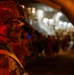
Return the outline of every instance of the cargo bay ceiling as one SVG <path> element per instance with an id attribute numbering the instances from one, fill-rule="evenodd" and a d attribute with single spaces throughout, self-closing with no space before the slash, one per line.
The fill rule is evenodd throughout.
<path id="1" fill-rule="evenodd" d="M 74 0 L 18 0 L 18 2 L 22 4 L 26 4 L 27 5 L 29 3 L 41 3 L 52 7 L 53 8 L 58 9 L 56 10 L 61 10 L 67 17 L 74 26 Z"/>

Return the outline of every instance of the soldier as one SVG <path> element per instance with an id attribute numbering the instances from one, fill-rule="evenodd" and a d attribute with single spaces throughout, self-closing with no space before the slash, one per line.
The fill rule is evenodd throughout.
<path id="1" fill-rule="evenodd" d="M 23 21 L 23 20 L 25 17 L 23 10 L 21 6 L 21 4 L 20 6 L 17 2 L 10 0 L 0 0 L 0 75 L 23 75 L 24 73 L 24 68 L 19 60 L 13 52 L 12 49 L 10 45 L 13 41 L 15 44 L 18 40 L 19 42 L 19 39 L 21 35 L 22 30 L 21 26 L 24 24 Z"/>

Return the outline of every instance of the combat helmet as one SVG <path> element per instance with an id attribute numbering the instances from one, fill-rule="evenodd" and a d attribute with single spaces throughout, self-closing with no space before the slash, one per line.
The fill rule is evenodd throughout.
<path id="1" fill-rule="evenodd" d="M 9 28 L 7 27 L 9 27 L 8 24 L 7 24 L 9 20 L 16 19 L 20 19 L 21 20 L 26 18 L 25 15 L 24 9 L 22 7 L 19 3 L 14 0 L 0 0 L 0 35 L 7 36 L 7 32 Z"/>

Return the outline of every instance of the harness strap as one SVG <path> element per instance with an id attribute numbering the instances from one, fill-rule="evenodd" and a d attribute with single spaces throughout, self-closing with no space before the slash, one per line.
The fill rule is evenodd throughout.
<path id="1" fill-rule="evenodd" d="M 23 69 L 24 67 L 23 66 L 17 57 L 13 54 L 5 50 L 1 49 L 0 50 L 0 54 L 8 55 L 9 56 L 16 60 Z"/>

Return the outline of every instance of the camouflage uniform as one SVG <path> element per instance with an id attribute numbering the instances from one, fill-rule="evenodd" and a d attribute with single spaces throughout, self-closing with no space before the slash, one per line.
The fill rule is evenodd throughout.
<path id="1" fill-rule="evenodd" d="M 19 19 L 20 20 L 24 17 L 24 13 L 22 12 L 23 10 L 20 6 L 19 4 L 18 6 L 18 3 L 11 0 L 1 0 L 0 2 L 0 75 L 23 75 L 24 71 L 24 67 L 15 60 L 17 59 L 14 59 L 13 55 L 14 56 L 18 59 L 13 52 L 10 46 L 10 44 L 12 41 L 15 42 L 12 40 L 15 40 L 15 37 L 12 38 L 11 35 L 12 37 L 14 32 L 16 36 L 18 32 L 19 33 L 20 30 L 19 30 L 15 24 L 13 24 L 13 19 L 17 19 L 18 20 Z M 1 52 L 3 51 L 7 51 L 5 52 L 11 53 L 12 57 L 6 54 L 2 54 Z"/>

